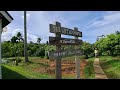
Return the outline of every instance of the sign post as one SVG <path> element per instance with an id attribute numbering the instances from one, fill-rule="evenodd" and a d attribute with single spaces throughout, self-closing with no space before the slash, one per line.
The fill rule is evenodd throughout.
<path id="1" fill-rule="evenodd" d="M 60 57 L 55 59 L 57 60 L 55 61 L 56 63 L 56 72 L 55 70 L 56 74 L 56 79 L 61 79 L 62 74 L 61 69 L 61 58 Z M 56 45 L 56 51 L 59 52 L 61 51 L 61 45 Z M 57 33 L 55 33 L 55 35 L 57 38 L 61 38 L 61 34 Z M 61 24 L 58 22 L 56 22 L 56 26 L 61 27 Z M 58 40 L 58 42 L 59 42 L 59 41 Z"/>
<path id="2" fill-rule="evenodd" d="M 56 51 L 54 52 L 49 52 L 49 58 L 52 58 L 50 59 L 55 58 L 56 60 L 55 59 L 56 65 L 56 72 L 55 70 L 56 75 L 56 79 L 60 79 L 62 78 L 61 65 L 61 59 L 64 57 L 68 56 L 75 55 L 76 67 L 76 78 L 79 79 L 80 79 L 80 64 L 79 55 L 83 54 L 82 53 L 80 49 L 79 51 L 79 45 L 83 44 L 82 43 L 82 40 L 79 40 L 78 37 L 82 37 L 82 32 L 78 31 L 78 28 L 74 28 L 74 30 L 68 28 L 62 27 L 61 28 L 61 23 L 57 22 L 54 24 L 56 25 L 50 24 L 50 31 L 51 33 L 55 33 L 55 37 L 49 37 L 49 44 L 51 45 L 55 45 L 56 47 Z M 75 50 L 68 50 L 62 51 L 61 49 L 61 45 L 75 45 Z M 61 38 L 61 34 L 75 36 L 75 39 L 63 38 Z"/>
<path id="3" fill-rule="evenodd" d="M 80 60 L 78 54 L 76 54 L 75 57 L 75 64 L 76 72 L 75 70 L 76 74 L 76 79 L 80 79 Z M 78 49 L 80 47 L 77 45 L 76 44 L 75 49 Z M 75 27 L 74 30 L 78 31 L 78 28 Z M 75 39 L 78 39 L 77 35 L 76 37 L 75 35 Z"/>

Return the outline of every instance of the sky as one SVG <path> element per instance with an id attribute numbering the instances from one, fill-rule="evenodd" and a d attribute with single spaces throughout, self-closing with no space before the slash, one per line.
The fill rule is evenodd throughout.
<path id="1" fill-rule="evenodd" d="M 50 32 L 49 28 L 49 24 L 55 24 L 55 21 L 60 22 L 62 27 L 71 28 L 69 29 L 74 29 L 75 26 L 76 28 L 77 26 L 78 30 L 82 32 L 82 37 L 79 37 L 79 39 L 80 39 L 87 42 L 91 43 L 91 44 L 95 42 L 97 37 L 98 36 L 105 35 L 113 33 L 118 30 L 119 32 L 120 30 L 120 11 L 27 11 L 27 41 L 29 42 L 31 41 L 35 43 L 37 42 L 37 38 L 41 37 L 41 43 L 46 43 L 46 41 L 49 41 L 49 36 L 55 36 L 55 34 L 51 33 Z M 12 16 L 14 20 L 8 25 L 7 26 L 7 31 L 2 33 L 2 42 L 10 40 L 12 37 L 13 36 L 17 34 L 17 32 L 21 32 L 24 37 L 24 12 L 22 11 L 8 11 L 8 13 Z M 63 38 L 69 38 L 73 39 L 74 37 L 75 36 L 62 35 Z"/>

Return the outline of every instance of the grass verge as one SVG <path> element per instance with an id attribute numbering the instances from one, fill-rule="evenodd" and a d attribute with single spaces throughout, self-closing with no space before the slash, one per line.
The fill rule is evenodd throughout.
<path id="1" fill-rule="evenodd" d="M 104 56 L 100 57 L 100 64 L 103 70 L 108 78 L 109 79 L 120 79 L 120 58 L 116 57 L 107 56 Z"/>
<path id="2" fill-rule="evenodd" d="M 85 79 L 94 79 L 95 76 L 94 71 L 93 63 L 95 59 L 96 58 L 90 58 L 86 60 L 88 61 L 88 63 L 86 67 L 85 66 L 84 71 Z"/>

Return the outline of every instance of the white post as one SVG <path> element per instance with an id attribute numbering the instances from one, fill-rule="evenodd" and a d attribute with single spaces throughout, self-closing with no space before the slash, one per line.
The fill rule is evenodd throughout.
<path id="1" fill-rule="evenodd" d="M 2 79 L 2 75 L 1 64 L 2 61 L 1 56 L 1 39 L 2 27 L 2 19 L 0 17 L 0 79 Z"/>

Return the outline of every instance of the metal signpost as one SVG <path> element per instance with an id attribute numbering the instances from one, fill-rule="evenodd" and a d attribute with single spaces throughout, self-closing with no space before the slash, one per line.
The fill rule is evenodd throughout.
<path id="1" fill-rule="evenodd" d="M 51 33 L 55 33 L 55 37 L 49 37 L 49 44 L 52 45 L 56 45 L 56 51 L 54 52 L 49 52 L 49 58 L 53 58 L 56 59 L 56 79 L 60 79 L 62 78 L 61 69 L 61 59 L 64 57 L 71 56 L 75 55 L 76 67 L 76 78 L 79 79 L 80 79 L 80 64 L 79 55 L 83 54 L 82 53 L 81 50 L 80 50 L 78 45 L 81 45 L 82 44 L 82 40 L 79 40 L 78 37 L 82 37 L 82 32 L 78 31 L 78 28 L 74 28 L 74 30 L 68 28 L 62 27 L 61 28 L 61 23 L 57 22 L 54 24 L 56 25 L 50 24 L 50 31 Z M 61 45 L 75 45 L 75 50 L 68 50 L 62 51 L 61 49 Z M 75 36 L 75 39 L 63 38 L 61 38 L 61 34 Z"/>

